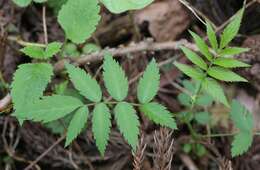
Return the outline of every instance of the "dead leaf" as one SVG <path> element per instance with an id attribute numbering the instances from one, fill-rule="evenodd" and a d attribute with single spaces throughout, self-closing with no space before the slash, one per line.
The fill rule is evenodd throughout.
<path id="1" fill-rule="evenodd" d="M 187 12 L 178 0 L 169 0 L 167 1 L 162 1 L 154 3 L 146 8 L 135 13 L 135 22 L 140 25 L 145 22 L 149 22 L 149 26 L 148 28 L 152 36 L 158 41 L 166 41 L 175 40 L 188 26 L 191 20 Z"/>

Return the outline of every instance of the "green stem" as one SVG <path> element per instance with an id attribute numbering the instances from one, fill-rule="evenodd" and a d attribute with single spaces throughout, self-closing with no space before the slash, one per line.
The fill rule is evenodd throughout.
<path id="1" fill-rule="evenodd" d="M 9 36 L 8 39 L 10 41 L 14 41 L 18 43 L 19 45 L 24 46 L 31 46 L 42 47 L 42 48 L 46 47 L 46 44 L 34 43 L 24 41 L 21 39 L 17 37 Z"/>
<path id="2" fill-rule="evenodd" d="M 203 77 L 202 78 L 199 83 L 199 85 L 195 92 L 195 94 L 191 96 L 192 100 L 191 107 L 190 106 L 190 111 L 194 116 L 194 107 L 197 101 L 197 99 L 200 93 L 202 88 L 202 84 L 205 79 L 207 78 L 209 69 L 211 68 L 213 64 L 215 59 L 216 59 L 217 55 L 214 55 L 214 57 L 210 62 L 208 67 L 205 72 Z M 192 137 L 196 139 L 199 136 L 197 132 L 195 131 L 194 130 L 190 122 L 187 122 L 188 127 L 190 132 L 191 132 L 192 136 Z"/>

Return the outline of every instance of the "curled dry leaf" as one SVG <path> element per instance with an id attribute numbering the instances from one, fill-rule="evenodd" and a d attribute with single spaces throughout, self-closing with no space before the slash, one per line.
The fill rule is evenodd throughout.
<path id="1" fill-rule="evenodd" d="M 135 13 L 134 19 L 137 24 L 140 25 L 145 22 L 149 22 L 149 26 L 148 28 L 152 36 L 158 41 L 166 41 L 175 40 L 188 26 L 191 20 L 186 10 L 185 9 L 178 0 L 166 0 L 164 1 L 160 1 L 152 4 L 146 8 Z"/>

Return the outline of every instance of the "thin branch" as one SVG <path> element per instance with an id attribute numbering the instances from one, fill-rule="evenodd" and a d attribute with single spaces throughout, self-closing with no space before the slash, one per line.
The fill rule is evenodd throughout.
<path id="1" fill-rule="evenodd" d="M 94 62 L 101 61 L 106 53 L 111 53 L 114 57 L 123 56 L 130 54 L 141 52 L 155 51 L 168 50 L 177 50 L 182 45 L 187 47 L 195 51 L 198 51 L 197 47 L 192 43 L 188 42 L 188 41 L 183 39 L 183 40 L 178 41 L 160 42 L 154 42 L 150 40 L 143 41 L 139 43 L 135 43 L 130 45 L 126 47 L 122 47 L 116 48 L 105 49 L 99 52 L 94 53 L 87 55 L 83 55 L 80 57 L 76 59 L 72 58 L 69 59 L 73 61 L 73 64 L 78 66 L 81 65 L 88 64 Z M 62 60 L 55 64 L 55 71 L 58 72 L 64 69 L 64 62 L 67 60 Z"/>
<path id="2" fill-rule="evenodd" d="M 35 43 L 28 42 L 23 40 L 19 37 L 12 36 L 8 36 L 7 38 L 9 41 L 13 41 L 22 46 L 32 46 L 43 47 L 43 48 L 47 46 L 45 44 Z"/>
<path id="3" fill-rule="evenodd" d="M 39 156 L 32 162 L 31 161 L 30 165 L 29 165 L 23 170 L 29 170 L 31 169 L 43 158 L 53 149 L 60 143 L 65 139 L 66 135 L 61 136 L 55 143 L 54 143 L 44 152 Z"/>
<path id="4" fill-rule="evenodd" d="M 189 9 L 194 15 L 197 19 L 205 25 L 206 25 L 205 21 L 198 15 L 200 15 L 207 19 L 205 15 L 203 14 L 198 10 L 192 7 L 187 1 L 183 0 L 179 0 L 180 4 L 181 3 Z"/>
<path id="5" fill-rule="evenodd" d="M 47 6 L 43 5 L 42 10 L 42 17 L 43 25 L 44 37 L 45 43 L 47 46 L 48 42 L 48 34 L 47 30 L 46 17 L 46 7 Z"/>
<path id="6" fill-rule="evenodd" d="M 9 94 L 7 94 L 4 98 L 0 100 L 0 112 L 5 110 L 10 103 L 11 103 L 11 95 Z"/>

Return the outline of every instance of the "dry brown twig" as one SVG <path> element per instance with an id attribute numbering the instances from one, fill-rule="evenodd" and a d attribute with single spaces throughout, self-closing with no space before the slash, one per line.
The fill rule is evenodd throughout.
<path id="1" fill-rule="evenodd" d="M 65 139 L 66 135 L 61 136 L 55 143 L 54 143 L 44 152 L 39 156 L 24 169 L 25 170 L 30 170 L 43 158 L 54 148 L 59 144 Z"/>
<path id="2" fill-rule="evenodd" d="M 4 98 L 0 100 L 0 112 L 4 111 L 8 106 L 11 102 L 11 95 L 8 93 Z"/>
<path id="3" fill-rule="evenodd" d="M 182 160 L 182 162 L 186 165 L 189 170 L 199 170 L 199 169 L 195 164 L 191 158 L 186 154 L 183 153 L 179 155 L 181 160 Z"/>
<path id="4" fill-rule="evenodd" d="M 76 59 L 71 58 L 70 60 L 72 60 L 73 64 L 78 66 L 91 63 L 94 62 L 101 61 L 106 53 L 110 53 L 111 54 L 115 57 L 125 56 L 125 55 L 143 52 L 153 51 L 172 50 L 178 50 L 181 45 L 185 46 L 196 51 L 198 50 L 195 45 L 196 44 L 191 43 L 186 40 L 183 39 L 178 41 L 160 42 L 154 42 L 150 39 L 147 39 L 147 40 L 137 43 L 130 44 L 130 45 L 126 47 L 112 48 L 107 48 L 99 52 L 94 53 L 87 55 L 83 55 L 80 57 Z M 58 72 L 64 69 L 64 62 L 67 60 L 62 60 L 55 64 L 55 71 Z"/>
<path id="5" fill-rule="evenodd" d="M 48 33 L 47 29 L 46 16 L 46 7 L 47 6 L 43 5 L 42 10 L 42 18 L 43 22 L 42 20 L 43 24 L 43 29 L 44 35 L 44 39 L 46 46 L 48 43 Z"/>
<path id="6" fill-rule="evenodd" d="M 160 131 L 155 131 L 154 138 L 154 143 L 155 143 L 153 148 L 154 158 L 153 157 L 154 163 L 154 169 L 157 170 L 171 170 L 171 168 L 172 160 L 174 152 L 173 144 L 174 140 L 172 138 L 172 131 L 171 131 L 168 129 L 164 128 L 160 128 Z"/>
<path id="7" fill-rule="evenodd" d="M 142 135 L 140 139 L 139 144 L 137 147 L 137 151 L 134 153 L 133 154 L 134 159 L 133 162 L 133 168 L 134 166 L 133 170 L 140 170 L 142 169 L 142 165 L 144 158 L 145 154 L 144 156 L 144 152 L 145 150 L 147 145 L 144 141 L 144 136 Z"/>

